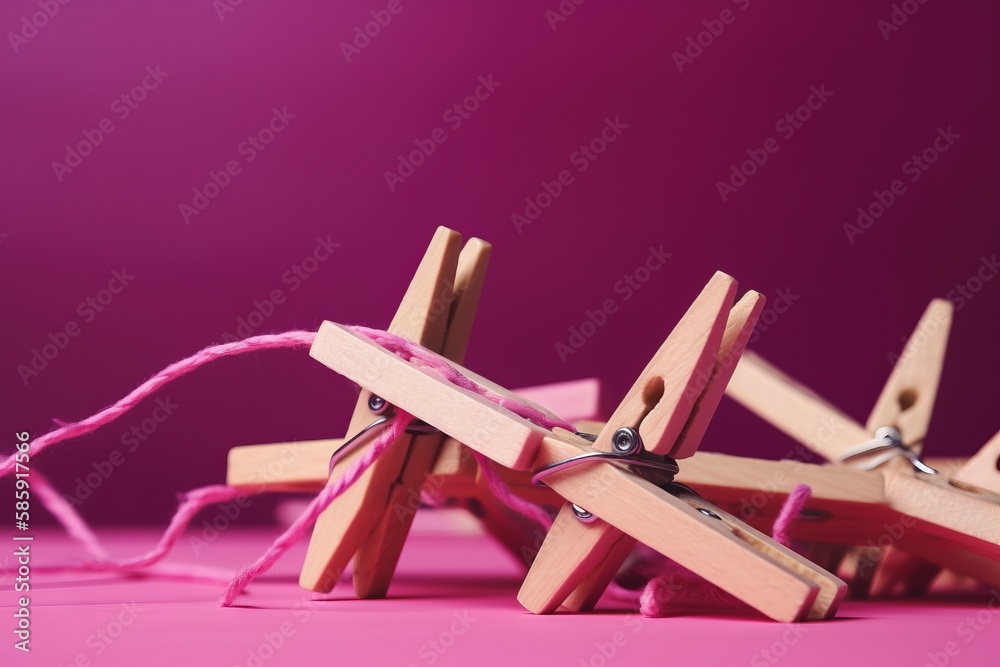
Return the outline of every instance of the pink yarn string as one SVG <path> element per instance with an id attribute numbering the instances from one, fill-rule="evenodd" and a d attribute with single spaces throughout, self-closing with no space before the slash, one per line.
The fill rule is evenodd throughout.
<path id="1" fill-rule="evenodd" d="M 42 566 L 43 571 L 56 573 L 63 572 L 78 572 L 82 570 L 117 571 L 125 571 L 136 568 L 121 567 L 125 561 L 115 561 L 110 553 L 87 523 L 71 504 L 57 491 L 52 483 L 35 466 L 32 470 L 32 489 L 46 510 L 56 518 L 71 538 L 81 545 L 93 559 L 82 564 L 78 563 L 63 565 Z M 219 569 L 205 566 L 187 565 L 180 566 L 162 564 L 149 570 L 151 574 L 178 579 L 193 580 L 230 581 L 232 574 Z M 150 565 L 161 559 L 173 544 L 172 540 L 169 545 L 161 544 L 158 548 L 142 557 L 150 561 Z M 165 553 L 158 556 L 156 552 L 161 550 Z M 187 495 L 198 495 L 197 491 Z M 210 503 L 204 502 L 202 507 Z"/>
<path id="2" fill-rule="evenodd" d="M 54 486 L 40 471 L 37 466 L 33 466 L 31 472 L 31 490 L 44 506 L 58 521 L 66 531 L 69 536 L 84 547 L 88 554 L 95 558 L 100 559 L 110 558 L 110 554 L 83 518 L 69 502 L 58 492 Z"/>
<path id="3" fill-rule="evenodd" d="M 213 504 L 232 501 L 251 492 L 245 489 L 223 485 L 213 485 L 187 492 L 164 533 L 155 547 L 147 552 L 133 558 L 116 560 L 106 559 L 87 564 L 89 569 L 124 572 L 146 568 L 159 562 L 166 557 L 191 521 L 204 508 Z"/>
<path id="4" fill-rule="evenodd" d="M 152 577 L 182 581 L 206 581 L 214 583 L 228 584 L 233 576 L 233 571 L 208 566 L 186 563 L 161 563 L 142 571 L 126 573 L 127 576 L 140 577 Z M 82 572 L 103 571 L 98 567 L 94 567 L 76 562 L 68 563 L 44 564 L 32 565 L 32 571 L 37 573 L 56 574 L 78 574 Z M 16 574 L 17 569 L 16 567 L 0 567 L 0 573 L 7 575 Z"/>
<path id="5" fill-rule="evenodd" d="M 685 610 L 702 609 L 732 609 L 745 608 L 744 604 L 726 594 L 719 588 L 707 580 L 674 562 L 668 560 L 663 567 L 660 574 L 649 581 L 644 588 L 639 599 L 639 611 L 645 617 L 655 618 L 662 617 Z"/>
<path id="6" fill-rule="evenodd" d="M 496 497 L 509 507 L 523 516 L 538 523 L 547 530 L 551 527 L 553 521 L 550 515 L 543 508 L 516 495 L 501 477 L 495 465 L 490 459 L 478 452 L 472 450 L 473 455 L 484 474 L 488 486 Z"/>
<path id="7" fill-rule="evenodd" d="M 490 389 L 465 376 L 444 359 L 411 341 L 385 331 L 353 326 L 354 331 L 362 334 L 411 363 L 417 360 L 419 366 L 435 371 L 450 383 L 483 397 L 525 419 L 546 429 L 562 428 L 574 432 L 575 426 L 556 417 L 552 417 L 523 401 L 517 400 Z M 551 527 L 552 519 L 544 509 L 515 495 L 501 477 L 492 461 L 478 452 L 471 450 L 476 459 L 492 492 L 511 509 L 547 528 Z"/>
<path id="8" fill-rule="evenodd" d="M 327 485 L 302 514 L 271 546 L 261 557 L 241 570 L 219 601 L 222 606 L 230 606 L 253 579 L 269 569 L 286 550 L 301 538 L 322 512 L 374 462 L 395 438 L 402 434 L 412 417 L 398 408 L 393 423 L 383 431 L 361 460 L 348 469 L 341 477 Z M 573 425 L 549 415 L 526 403 L 498 393 L 468 378 L 445 360 L 413 342 L 394 334 L 379 330 L 356 326 L 352 330 L 363 335 L 410 363 L 436 372 L 449 382 L 485 398 L 544 428 L 564 428 L 573 432 Z M 488 484 L 495 494 L 511 508 L 547 527 L 551 525 L 551 519 L 543 509 L 516 496 L 499 476 L 491 461 L 474 451 L 476 458 L 484 472 Z M 401 415 L 406 418 L 400 427 Z"/>
<path id="9" fill-rule="evenodd" d="M 155 566 L 166 557 L 197 513 L 209 505 L 229 501 L 254 491 L 219 485 L 193 490 L 186 494 L 157 545 L 148 552 L 129 559 L 113 559 L 80 515 L 48 482 L 39 476 L 38 491 L 41 500 L 73 538 L 81 543 L 94 560 L 84 564 L 83 569 L 127 573 Z M 122 416 L 145 398 L 170 382 L 210 362 L 223 357 L 270 349 L 307 347 L 315 340 L 315 332 L 292 331 L 252 337 L 241 341 L 212 346 L 165 368 L 114 404 L 83 420 L 69 423 L 57 420 L 58 428 L 31 441 L 29 451 L 35 457 L 52 445 L 90 433 Z M 396 416 L 379 435 L 363 457 L 349 467 L 340 478 L 333 480 L 317 495 L 304 512 L 272 545 L 260 558 L 243 568 L 231 582 L 220 603 L 228 607 L 255 577 L 269 569 L 288 548 L 302 537 L 318 516 L 364 472 L 405 429 L 412 417 L 397 407 Z M 416 365 L 436 372 L 455 385 L 479 395 L 544 428 L 573 430 L 573 426 L 528 404 L 485 387 L 462 374 L 446 361 L 411 341 L 382 331 L 360 327 L 351 328 Z M 487 458 L 477 454 L 477 459 L 493 492 L 512 509 L 546 526 L 551 525 L 551 519 L 544 510 L 514 495 Z M 13 455 L 0 462 L 0 478 L 15 470 Z"/>
<path id="10" fill-rule="evenodd" d="M 140 385 L 126 396 L 112 405 L 81 421 L 66 424 L 31 441 L 29 448 L 30 455 L 35 456 L 54 444 L 87 434 L 119 418 L 146 397 L 165 385 L 216 359 L 266 349 L 309 347 L 315 338 L 316 332 L 291 331 L 286 333 L 256 336 L 240 341 L 212 346 L 167 367 Z M 9 474 L 15 469 L 15 458 L 12 454 L 0 463 L 0 478 Z"/>
<path id="11" fill-rule="evenodd" d="M 209 486 L 186 493 L 165 532 L 154 549 L 134 558 L 114 560 L 86 522 L 36 468 L 33 488 L 44 505 L 95 560 L 84 564 L 84 569 L 125 573 L 157 566 L 170 551 L 198 512 L 209 505 L 230 501 L 253 492 L 224 485 Z M 260 336 L 208 348 L 165 368 L 113 405 L 79 422 L 68 423 L 57 421 L 59 428 L 30 442 L 33 456 L 60 442 L 87 434 L 117 419 L 157 389 L 207 363 L 223 357 L 267 349 L 307 347 L 313 343 L 316 333 L 294 330 L 286 333 Z M 255 578 L 269 569 L 294 544 L 299 541 L 324 510 L 362 475 L 406 428 L 413 417 L 398 407 L 396 414 L 358 461 L 348 467 L 342 476 L 330 482 L 264 554 L 237 573 L 218 602 L 229 607 Z M 463 375 L 448 362 L 412 342 L 389 333 L 361 327 L 351 328 L 415 365 L 434 371 L 455 385 L 472 392 L 544 428 L 574 430 L 573 426 L 532 406 L 492 390 Z M 646 584 L 639 600 L 640 612 L 646 616 L 661 616 L 678 607 L 712 600 L 716 605 L 731 606 L 735 603 L 710 583 L 668 560 Z M 477 452 L 473 453 L 493 493 L 513 510 L 549 528 L 552 519 L 543 509 L 515 495 L 505 483 L 492 461 Z M 775 541 L 790 546 L 789 529 L 811 494 L 809 486 L 799 484 L 785 502 L 772 528 Z M 160 565 L 161 574 L 191 578 L 219 578 L 219 572 L 186 567 L 180 569 Z M 15 468 L 13 455 L 0 463 L 0 478 L 10 473 Z"/>
<path id="12" fill-rule="evenodd" d="M 721 607 L 737 607 L 742 604 L 727 596 L 721 589 L 694 573 L 671 561 L 665 560 L 658 566 L 660 571 L 645 584 L 639 600 L 639 608 L 641 615 L 649 617 L 662 617 L 681 608 L 687 608 L 708 602 Z M 772 539 L 790 549 L 791 541 L 788 533 L 792 523 L 801 513 L 811 494 L 811 487 L 799 483 L 784 502 L 772 527 Z M 640 559 L 640 567 L 650 568 L 648 555 L 644 562 Z"/>
<path id="13" fill-rule="evenodd" d="M 478 383 L 462 374 L 446 360 L 413 342 L 399 336 L 380 330 L 357 326 L 350 328 L 355 332 L 363 334 L 374 342 L 391 351 L 407 361 L 419 361 L 418 365 L 437 372 L 452 384 L 483 397 L 492 402 L 537 425 L 550 430 L 560 428 L 574 432 L 576 427 L 557 417 L 553 417 L 523 401 L 499 393 Z"/>
<path id="14" fill-rule="evenodd" d="M 323 511 L 362 475 L 387 448 L 395 440 L 402 435 L 413 417 L 398 407 L 396 413 L 377 437 L 372 445 L 366 449 L 364 455 L 354 463 L 337 479 L 330 482 L 312 501 L 307 508 L 284 533 L 276 539 L 270 548 L 255 561 L 245 566 L 235 577 L 219 601 L 220 606 L 230 606 L 245 588 L 258 576 L 272 567 L 281 555 L 302 538 Z"/>
<path id="15" fill-rule="evenodd" d="M 800 515 L 811 494 L 811 487 L 799 483 L 783 504 L 780 510 L 772 528 L 772 535 L 774 540 L 786 547 L 791 548 L 792 542 L 789 533 L 792 522 Z"/>

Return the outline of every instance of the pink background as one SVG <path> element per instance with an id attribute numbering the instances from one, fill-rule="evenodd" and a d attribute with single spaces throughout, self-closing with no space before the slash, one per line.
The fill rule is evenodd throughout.
<path id="1" fill-rule="evenodd" d="M 495 244 L 493 259 L 467 364 L 509 387 L 600 375 L 614 405 L 712 272 L 720 268 L 773 299 L 783 289 L 799 297 L 760 334 L 753 347 L 860 420 L 867 416 L 896 354 L 929 300 L 967 282 L 998 248 L 997 6 L 990 2 L 927 3 L 885 41 L 876 21 L 890 19 L 891 3 L 748 3 L 586 2 L 553 31 L 545 16 L 551 2 L 411 2 L 348 64 L 338 45 L 387 4 L 248 1 L 219 19 L 210 1 L 170 3 L 70 2 L 20 48 L 0 47 L 1 208 L 0 267 L 5 323 L 0 351 L 3 433 L 47 431 L 53 418 L 77 420 L 114 401 L 164 365 L 220 340 L 276 288 L 287 298 L 253 333 L 315 327 L 324 319 L 385 327 L 434 228 L 442 223 Z M 162 393 L 180 407 L 134 453 L 119 438 L 154 411 L 146 404 L 121 422 L 35 461 L 65 490 L 117 449 L 125 460 L 80 509 L 91 521 L 163 523 L 175 504 L 175 491 L 224 480 L 225 453 L 232 445 L 340 435 L 354 400 L 350 385 L 302 354 L 272 353 L 218 362 Z M 1000 280 L 991 280 L 958 312 L 927 451 L 936 455 L 972 453 L 996 431 Z M 706 449 L 780 458 L 793 444 L 727 400 L 706 439 Z M 842 228 L 896 178 L 911 155 L 931 145 L 940 126 L 961 136 L 853 245 Z M 620 307 L 579 352 L 562 361 L 554 347 L 609 297 Z M 535 222 L 518 233 L 510 217 L 566 168 L 575 179 Z M 438 127 L 448 139 L 392 193 L 383 174 Z M 772 136 L 780 147 L 739 190 L 723 202 L 715 184 Z M 242 171 L 187 225 L 177 209 L 232 159 Z M 24 385 L 16 368 L 71 322 L 81 330 L 46 368 Z M 106 117 L 116 128 L 60 183 L 51 166 Z M 680 73 L 671 56 L 728 7 L 736 19 Z M 600 132 L 606 117 L 629 125 L 585 172 L 577 172 L 570 155 Z M 673 255 L 627 303 L 614 285 L 660 245 Z M 296 118 L 251 163 L 239 151 L 239 144 L 284 107 Z M 123 268 L 136 279 L 89 323 L 76 309 Z M 833 94 L 790 139 L 777 132 L 775 122 L 807 101 L 811 85 Z M 455 130 L 441 116 L 490 75 L 501 85 Z M 340 245 L 296 291 L 281 276 L 313 251 L 320 236 Z M 125 119 L 111 103 L 143 81 L 147 65 L 169 73 Z M 27 0 L 0 6 L 0 29 L 14 32 L 39 6 Z M 254 505 L 248 520 L 270 516 L 267 501 Z"/>

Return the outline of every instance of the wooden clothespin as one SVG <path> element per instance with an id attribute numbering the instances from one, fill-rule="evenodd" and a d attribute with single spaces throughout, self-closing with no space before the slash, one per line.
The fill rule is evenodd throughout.
<path id="1" fill-rule="evenodd" d="M 527 567 L 534 551 L 540 542 L 537 526 L 525 520 L 493 496 L 481 470 L 466 446 L 446 436 L 423 486 L 436 497 L 446 499 L 446 506 L 468 509 L 481 521 L 485 530 Z M 235 447 L 229 451 L 227 482 L 230 486 L 253 488 L 257 490 L 314 493 L 318 492 L 328 483 L 330 459 L 347 440 L 343 438 Z M 518 389 L 516 393 L 539 405 L 552 405 L 571 422 L 592 418 L 599 413 L 600 387 L 596 378 Z M 556 506 L 562 502 L 551 489 L 530 484 L 530 473 L 500 469 L 501 476 L 514 493 L 534 504 Z M 420 504 L 418 489 L 413 489 L 405 504 L 396 508 L 397 514 L 413 514 Z"/>
<path id="2" fill-rule="evenodd" d="M 326 592 L 332 589 L 347 564 L 354 558 L 353 578 L 356 591 L 360 597 L 384 597 L 413 517 L 413 512 L 394 512 L 394 507 L 408 507 L 419 494 L 427 474 L 432 469 L 442 444 L 442 435 L 435 433 L 419 435 L 407 434 L 396 441 L 317 521 L 300 577 L 300 584 L 307 589 Z M 461 235 L 442 226 L 437 230 L 387 330 L 438 352 L 452 361 L 463 360 L 490 256 L 490 244 L 472 238 L 463 248 Z M 231 485 L 265 486 L 277 490 L 314 490 L 314 470 L 323 470 L 324 484 L 328 475 L 338 475 L 340 470 L 327 471 L 331 456 L 343 441 L 331 440 L 293 445 L 268 445 L 238 448 L 231 452 L 227 479 Z M 355 433 L 371 422 L 373 409 L 378 409 L 381 399 L 362 389 L 347 433 Z M 357 454 L 346 456 L 340 465 L 348 465 Z"/>
<path id="3" fill-rule="evenodd" d="M 979 451 L 960 466 L 951 476 L 952 481 L 959 484 L 966 484 L 1000 494 L 1000 430 Z"/>
<path id="4" fill-rule="evenodd" d="M 904 578 L 918 572 L 926 585 L 937 571 L 937 567 L 922 568 L 913 557 L 966 574 L 994 585 L 1000 585 L 1000 497 L 988 489 L 1000 490 L 996 468 L 1000 439 L 996 437 L 953 478 L 935 471 L 920 460 L 939 381 L 953 310 L 948 300 L 932 300 L 895 365 L 864 427 L 754 354 L 744 355 L 727 389 L 729 395 L 831 463 L 878 470 L 884 477 L 886 507 L 896 516 L 893 524 L 875 524 L 867 536 L 839 536 L 839 542 L 887 545 L 894 565 L 880 569 L 878 589 L 891 590 Z M 851 586 L 862 595 L 873 581 L 870 577 Z M 830 564 L 845 554 L 844 550 L 834 550 Z M 825 542 L 838 542 L 838 536 L 830 534 Z M 906 551 L 909 557 L 893 553 L 896 548 Z M 867 568 L 874 575 L 876 567 Z"/>
<path id="5" fill-rule="evenodd" d="M 720 350 L 741 351 L 763 303 L 761 295 L 750 293 L 733 309 L 736 281 L 717 273 L 655 356 L 595 442 L 561 429 L 550 431 L 525 420 L 479 396 L 425 372 L 345 327 L 326 321 L 321 327 L 310 354 L 332 369 L 507 468 L 531 471 L 572 505 L 563 509 L 536 559 L 519 599 L 534 613 L 551 611 L 569 597 L 585 608 L 614 573 L 609 560 L 625 557 L 624 545 L 630 538 L 643 542 L 777 621 L 831 617 L 847 589 L 843 582 L 671 480 L 677 465 L 671 457 L 689 457 L 696 449 L 723 391 L 726 370 L 719 370 Z M 456 370 L 491 390 L 516 398 L 513 394 L 453 363 Z"/>

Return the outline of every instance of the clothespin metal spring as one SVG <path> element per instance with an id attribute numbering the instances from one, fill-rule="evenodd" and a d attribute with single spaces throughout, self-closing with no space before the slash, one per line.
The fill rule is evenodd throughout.
<path id="1" fill-rule="evenodd" d="M 342 444 L 331 456 L 329 466 L 328 474 L 332 474 L 335 465 L 356 449 L 363 443 L 364 436 L 374 429 L 384 426 L 389 420 L 389 416 L 380 416 Z M 368 407 L 375 415 L 384 415 L 391 406 L 386 400 L 372 393 L 368 401 Z M 406 432 L 416 435 L 436 433 L 440 431 L 423 421 L 414 419 L 407 427 Z"/>
<path id="2" fill-rule="evenodd" d="M 937 470 L 922 462 L 919 456 L 903 443 L 899 430 L 890 426 L 884 426 L 876 430 L 874 439 L 846 450 L 841 457 L 842 462 L 869 454 L 882 451 L 881 455 L 876 457 L 863 466 L 862 470 L 871 470 L 898 456 L 906 457 L 917 472 L 933 475 L 938 474 Z"/>
<path id="3" fill-rule="evenodd" d="M 634 428 L 622 427 L 617 430 L 612 439 L 613 452 L 594 451 L 584 453 L 554 462 L 539 469 L 532 474 L 531 483 L 537 486 L 545 486 L 544 479 L 550 475 L 582 464 L 600 462 L 625 465 L 643 469 L 651 473 L 656 479 L 649 480 L 666 489 L 672 484 L 675 476 L 679 471 L 679 467 L 674 459 L 665 455 L 659 460 L 640 458 L 641 454 L 645 452 L 640 435 Z M 597 519 L 592 513 L 576 504 L 572 504 L 572 509 L 576 517 L 583 523 L 590 523 Z M 577 435 L 589 441 L 595 441 L 597 436 L 577 432 Z"/>

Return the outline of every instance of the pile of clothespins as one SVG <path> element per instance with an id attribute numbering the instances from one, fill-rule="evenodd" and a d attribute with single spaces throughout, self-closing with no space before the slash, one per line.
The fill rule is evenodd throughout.
<path id="1" fill-rule="evenodd" d="M 308 590 L 329 592 L 353 557 L 354 590 L 365 598 L 385 596 L 413 515 L 412 502 L 431 478 L 436 495 L 474 508 L 488 530 L 516 553 L 534 557 L 518 598 L 532 613 L 591 609 L 639 542 L 771 618 L 782 621 L 832 618 L 848 587 L 830 571 L 846 575 L 856 595 L 920 592 L 946 568 L 953 581 L 1000 585 L 1000 436 L 969 461 L 921 462 L 920 457 L 943 360 L 952 306 L 946 301 L 933 301 L 864 427 L 749 353 L 740 360 L 765 299 L 751 290 L 736 303 L 737 281 L 716 273 L 650 361 L 607 423 L 578 423 L 573 430 L 543 428 L 338 324 L 323 323 L 310 355 L 363 388 L 347 433 L 354 436 L 396 406 L 433 428 L 430 432 L 405 434 L 318 518 L 299 581 Z M 437 232 L 387 331 L 441 355 L 457 371 L 500 394 L 509 392 L 461 367 L 488 260 L 489 245 L 442 228 Z M 356 439 L 245 446 L 230 451 L 228 484 L 288 491 L 319 490 L 365 447 Z M 729 394 L 831 462 L 827 465 L 737 457 L 696 451 L 728 384 Z M 493 492 L 470 449 L 495 462 L 509 491 L 528 502 L 559 509 L 541 548 Z M 788 527 L 791 537 L 809 543 L 805 557 L 765 535 L 797 485 L 811 489 L 801 512 Z M 447 313 L 440 312 L 441 294 L 452 295 Z"/>
<path id="2" fill-rule="evenodd" d="M 951 303 L 933 300 L 895 368 L 864 427 L 745 350 L 763 306 L 763 296 L 750 290 L 737 301 L 737 281 L 721 272 L 713 275 L 606 422 L 566 422 L 549 410 L 462 367 L 490 253 L 490 245 L 441 227 L 434 236 L 386 333 L 324 322 L 317 333 L 293 331 L 277 344 L 310 348 L 310 356 L 362 387 L 345 439 L 243 446 L 230 450 L 226 491 L 202 497 L 217 500 L 227 493 L 320 492 L 310 507 L 315 523 L 299 582 L 305 590 L 330 592 L 353 559 L 353 585 L 360 598 L 385 597 L 421 497 L 471 509 L 488 531 L 529 566 L 518 599 L 531 613 L 592 609 L 612 582 L 655 553 L 690 578 L 692 590 L 719 590 L 772 619 L 785 622 L 833 618 L 849 587 L 854 595 L 917 594 L 940 582 L 969 587 L 1000 585 L 1000 437 L 995 437 L 972 459 L 920 459 L 942 366 L 951 316 Z M 827 465 L 748 458 L 696 451 L 725 392 L 827 460 Z M 260 572 L 288 546 L 287 534 L 251 571 Z M 240 577 L 228 600 L 248 583 L 253 574 Z M 520 514 L 543 524 L 548 531 L 540 544 L 538 526 Z M 80 423 L 92 430 L 103 421 L 95 417 Z M 291 534 L 308 528 L 300 518 Z M 153 391 L 165 374 L 146 384 Z M 245 348 L 234 342 L 224 353 Z"/>

